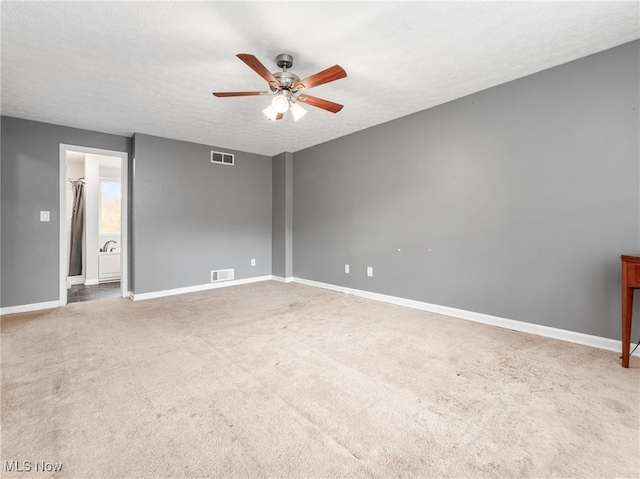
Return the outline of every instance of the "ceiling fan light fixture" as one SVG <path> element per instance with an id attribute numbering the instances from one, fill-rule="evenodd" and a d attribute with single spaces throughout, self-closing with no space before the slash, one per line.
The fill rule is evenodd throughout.
<path id="1" fill-rule="evenodd" d="M 284 94 L 279 94 L 272 100 L 271 107 L 275 112 L 280 113 L 285 113 L 289 108 L 289 100 Z"/>
<path id="2" fill-rule="evenodd" d="M 263 110 L 262 110 L 265 115 L 268 119 L 272 121 L 276 121 L 278 113 L 270 104 L 268 107 Z"/>
<path id="3" fill-rule="evenodd" d="M 301 94 L 302 91 L 347 77 L 346 73 L 340 65 L 335 65 L 310 76 L 302 80 L 296 75 L 287 70 L 293 66 L 293 57 L 288 54 L 281 54 L 276 57 L 276 63 L 283 71 L 272 73 L 254 55 L 242 53 L 236 56 L 267 82 L 270 91 L 251 91 L 213 92 L 214 97 L 236 97 L 274 95 L 271 104 L 262 111 L 269 120 L 274 121 L 282 119 L 287 110 L 291 109 L 296 122 L 306 114 L 306 110 L 299 106 L 296 102 L 301 102 L 337 114 L 343 107 L 342 105 L 305 94 Z"/>
<path id="4" fill-rule="evenodd" d="M 297 121 L 303 117 L 307 112 L 307 111 L 298 104 L 292 102 L 290 106 L 290 110 L 294 118 L 294 121 Z"/>

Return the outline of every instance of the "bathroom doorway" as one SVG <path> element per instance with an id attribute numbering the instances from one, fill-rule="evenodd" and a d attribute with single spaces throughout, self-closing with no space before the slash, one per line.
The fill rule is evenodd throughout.
<path id="1" fill-rule="evenodd" d="M 60 149 L 60 304 L 94 300 L 117 296 L 128 297 L 128 247 L 127 208 L 128 188 L 127 153 L 121 152 L 61 144 Z"/>

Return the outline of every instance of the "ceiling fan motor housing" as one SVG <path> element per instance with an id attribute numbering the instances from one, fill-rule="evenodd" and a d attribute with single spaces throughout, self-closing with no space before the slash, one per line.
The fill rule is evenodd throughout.
<path id="1" fill-rule="evenodd" d="M 296 75 L 289 72 L 283 71 L 285 72 L 276 72 L 272 74 L 282 85 L 283 89 L 291 89 L 290 87 L 294 84 L 299 81 L 299 77 Z"/>
<path id="2" fill-rule="evenodd" d="M 274 72 L 273 75 L 280 83 L 283 86 L 279 88 L 274 85 L 270 85 L 272 91 L 287 90 L 291 90 L 291 86 L 300 80 L 298 76 L 287 71 L 293 64 L 293 57 L 288 54 L 281 54 L 276 57 L 276 62 L 278 66 L 284 70 L 281 72 Z"/>

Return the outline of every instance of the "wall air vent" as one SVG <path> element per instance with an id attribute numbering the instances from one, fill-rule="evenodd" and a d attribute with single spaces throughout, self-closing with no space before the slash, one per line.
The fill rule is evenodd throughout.
<path id="1" fill-rule="evenodd" d="M 213 163 L 229 165 L 234 165 L 234 155 L 232 154 L 214 151 L 211 151 L 211 162 Z"/>
<path id="2" fill-rule="evenodd" d="M 211 271 L 211 282 L 225 281 L 234 280 L 234 269 L 226 269 L 224 270 L 215 270 Z"/>

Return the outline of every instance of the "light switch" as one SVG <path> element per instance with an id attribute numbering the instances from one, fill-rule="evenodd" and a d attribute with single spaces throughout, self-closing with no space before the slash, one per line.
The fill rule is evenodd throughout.
<path id="1" fill-rule="evenodd" d="M 367 275 L 368 277 L 372 277 L 373 275 L 373 268 L 371 267 L 367 267 Z"/>
<path id="2" fill-rule="evenodd" d="M 49 222 L 50 220 L 50 211 L 40 211 L 40 221 L 43 222 Z"/>

